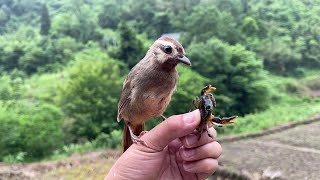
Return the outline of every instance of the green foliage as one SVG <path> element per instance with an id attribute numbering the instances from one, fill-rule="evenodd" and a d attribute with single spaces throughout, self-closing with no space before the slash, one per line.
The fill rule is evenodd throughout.
<path id="1" fill-rule="evenodd" d="M 96 139 L 92 141 L 88 141 L 82 144 L 76 144 L 72 143 L 64 146 L 60 149 L 54 151 L 53 155 L 50 156 L 46 159 L 51 160 L 57 160 L 65 158 L 74 154 L 80 154 L 99 149 L 111 148 L 114 149 L 119 149 L 121 144 L 122 138 L 122 130 L 114 130 L 109 134 L 101 133 Z M 16 161 L 16 159 L 14 156 L 10 156 L 8 161 Z"/>
<path id="2" fill-rule="evenodd" d="M 288 37 L 282 37 L 284 38 L 280 38 L 269 40 L 264 41 L 260 54 L 264 57 L 264 62 L 266 69 L 267 69 L 272 72 L 284 75 L 288 74 L 288 71 L 292 73 L 292 69 L 294 69 L 298 67 L 301 62 L 301 55 L 298 48 L 294 44 L 290 44 L 292 40 Z"/>
<path id="3" fill-rule="evenodd" d="M 319 12 L 319 6 L 313 6 L 306 2 L 300 1 L 261 1 L 255 5 L 255 9 L 254 7 L 253 12 L 258 20 L 263 23 L 263 28 L 268 32 L 264 33 L 267 35 L 266 39 L 265 48 L 263 47 L 259 53 L 266 59 L 266 67 L 273 72 L 281 74 L 286 74 L 294 72 L 297 67 L 319 67 L 319 51 L 315 52 L 315 46 L 319 47 L 320 39 L 314 33 L 317 28 L 316 24 L 320 22 L 320 20 L 315 12 Z M 271 57 L 266 55 L 271 54 Z M 276 62 L 278 59 L 280 63 Z M 266 47 L 267 51 L 264 51 Z"/>
<path id="4" fill-rule="evenodd" d="M 10 20 L 10 15 L 2 8 L 0 8 L 0 32 L 4 30 L 3 27 L 5 27 L 6 23 Z"/>
<path id="5" fill-rule="evenodd" d="M 19 78 L 14 78 L 8 75 L 4 75 L 0 77 L 0 85 L 1 83 L 0 90 L 0 102 L 6 103 L 10 103 L 15 100 L 19 100 L 22 96 L 22 92 L 24 89 L 22 85 L 23 83 L 23 79 L 18 77 Z"/>
<path id="6" fill-rule="evenodd" d="M 61 34 L 69 36 L 78 40 L 84 43 L 86 43 L 91 40 L 98 40 L 102 39 L 102 34 L 97 31 L 98 25 L 98 21 L 94 18 L 89 6 L 79 4 L 82 2 L 75 1 L 73 5 L 73 6 L 68 7 L 70 11 L 63 13 L 59 14 L 53 18 L 53 23 L 52 28 L 54 32 L 54 34 L 60 35 Z"/>
<path id="7" fill-rule="evenodd" d="M 119 149 L 121 145 L 122 137 L 122 130 L 114 130 L 109 134 L 102 133 L 98 135 L 98 136 L 93 142 L 96 148 L 106 148 Z"/>
<path id="8" fill-rule="evenodd" d="M 5 155 L 2 159 L 3 162 L 11 164 L 16 163 L 21 163 L 25 161 L 25 157 L 27 153 L 23 152 L 20 152 L 15 155 L 10 154 L 6 156 Z"/>
<path id="9" fill-rule="evenodd" d="M 123 76 L 121 72 L 122 65 L 118 62 L 106 56 L 100 52 L 95 52 L 97 53 L 83 54 L 79 55 L 75 65 L 71 67 L 68 79 L 65 85 L 60 88 L 61 105 L 66 113 L 72 120 L 69 131 L 74 136 L 74 140 L 78 140 L 84 138 L 91 140 L 96 138 L 101 132 L 109 133 L 114 129 L 119 127 L 115 119 L 117 111 L 117 104 L 122 86 Z"/>
<path id="10" fill-rule="evenodd" d="M 242 31 L 248 36 L 253 35 L 258 33 L 260 29 L 257 22 L 253 17 L 249 16 L 248 16 L 246 17 L 245 17 L 242 23 Z"/>
<path id="11" fill-rule="evenodd" d="M 142 59 L 145 52 L 144 51 L 143 44 L 136 36 L 132 28 L 125 24 L 120 24 L 119 26 L 120 40 L 120 45 L 119 49 L 115 52 L 111 53 L 111 55 L 115 58 L 119 59 L 126 63 L 129 67 L 130 69 L 138 62 Z"/>
<path id="12" fill-rule="evenodd" d="M 235 22 L 233 17 L 229 13 L 225 12 L 220 12 L 216 7 L 212 6 L 208 6 L 201 4 L 194 8 L 194 10 L 191 15 L 187 17 L 187 20 L 185 25 L 187 30 L 186 34 L 184 35 L 184 39 L 185 43 L 183 44 L 188 44 L 193 41 L 198 42 L 203 42 L 212 37 L 217 37 L 226 41 L 233 44 L 238 41 L 239 41 L 241 37 Z"/>
<path id="13" fill-rule="evenodd" d="M 223 105 L 218 107 L 218 112 L 225 114 L 237 114 L 241 115 L 263 109 L 267 107 L 269 97 L 267 84 L 263 82 L 263 76 L 262 62 L 256 58 L 254 53 L 246 50 L 243 46 L 239 45 L 231 46 L 217 39 L 212 38 L 205 43 L 195 43 L 190 46 L 187 51 L 189 54 L 190 59 L 194 59 L 193 64 L 193 68 L 201 74 L 211 79 L 212 83 L 217 89 L 217 101 Z"/>
<path id="14" fill-rule="evenodd" d="M 51 23 L 48 10 L 47 6 L 45 4 L 42 6 L 41 13 L 41 25 L 40 34 L 44 35 L 48 35 L 51 27 Z"/>
<path id="15" fill-rule="evenodd" d="M 62 147 L 64 135 L 62 129 L 62 113 L 59 108 L 49 104 L 20 102 L 21 103 L 16 103 L 9 106 L 2 103 L 0 105 L 0 150 L 1 148 L 0 157 L 6 158 L 0 160 L 8 160 L 9 156 L 17 157 L 21 152 L 24 153 L 24 158 L 29 159 L 41 158 L 50 154 L 56 149 Z"/>
<path id="16" fill-rule="evenodd" d="M 20 35 L 23 37 L 9 36 L 0 37 L 0 50 L 1 54 L 0 59 L 0 69 L 7 71 L 11 71 L 17 69 L 24 71 L 28 74 L 32 74 L 38 72 L 45 72 L 52 71 L 58 69 L 62 65 L 71 60 L 74 52 L 81 49 L 81 44 L 77 44 L 74 39 L 68 37 L 56 39 L 49 39 L 43 38 L 33 31 L 22 32 L 26 34 Z"/>
<path id="17" fill-rule="evenodd" d="M 116 29 L 120 21 L 120 6 L 119 6 L 114 3 L 109 3 L 111 4 L 104 5 L 103 10 L 98 16 L 99 21 L 99 25 L 103 28 L 107 28 Z"/>

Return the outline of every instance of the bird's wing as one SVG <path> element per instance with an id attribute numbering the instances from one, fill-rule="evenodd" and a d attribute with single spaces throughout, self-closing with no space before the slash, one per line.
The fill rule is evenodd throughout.
<path id="1" fill-rule="evenodd" d="M 122 114 L 126 109 L 128 105 L 131 101 L 131 97 L 130 97 L 132 90 L 134 87 L 131 82 L 134 78 L 136 73 L 133 72 L 135 71 L 131 71 L 128 76 L 126 80 L 124 81 L 123 86 L 123 87 L 120 99 L 118 106 L 118 113 L 117 120 L 119 123 L 122 118 Z"/>

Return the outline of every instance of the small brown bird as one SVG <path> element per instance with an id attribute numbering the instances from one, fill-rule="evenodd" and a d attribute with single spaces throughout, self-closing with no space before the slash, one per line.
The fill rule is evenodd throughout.
<path id="1" fill-rule="evenodd" d="M 118 112 L 117 121 L 119 122 L 123 118 L 125 122 L 123 136 L 123 152 L 130 147 L 132 143 L 142 142 L 139 138 L 140 133 L 144 130 L 144 122 L 155 117 L 161 117 L 165 119 L 163 115 L 162 115 L 170 101 L 172 95 L 176 88 L 176 84 L 179 76 L 176 67 L 177 64 L 182 63 L 191 66 L 191 62 L 185 55 L 184 49 L 179 42 L 169 37 L 162 37 L 157 40 L 154 43 L 149 49 L 145 57 L 132 68 L 123 84 L 123 88 L 118 107 Z"/>

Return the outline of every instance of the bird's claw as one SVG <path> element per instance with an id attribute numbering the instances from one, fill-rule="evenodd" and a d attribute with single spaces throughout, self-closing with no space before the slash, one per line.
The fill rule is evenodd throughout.
<path id="1" fill-rule="evenodd" d="M 138 138 L 140 138 L 149 131 L 143 131 L 139 134 Z"/>

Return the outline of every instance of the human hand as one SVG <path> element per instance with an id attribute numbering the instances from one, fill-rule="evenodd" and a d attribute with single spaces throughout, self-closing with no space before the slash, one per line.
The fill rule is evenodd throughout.
<path id="1" fill-rule="evenodd" d="M 149 180 L 154 179 L 205 179 L 211 175 L 216 170 L 218 166 L 217 158 L 221 155 L 222 149 L 219 143 L 208 137 L 207 132 L 204 131 L 199 141 L 195 130 L 198 126 L 200 122 L 200 113 L 198 109 L 194 111 L 186 114 L 172 116 L 142 136 L 141 139 L 148 145 L 133 144 L 117 161 L 109 172 L 105 179 L 145 179 Z M 216 139 L 216 132 L 214 128 L 210 128 L 210 131 Z"/>

